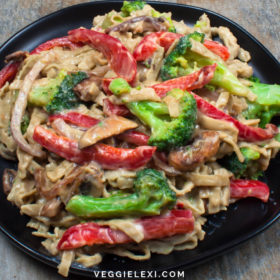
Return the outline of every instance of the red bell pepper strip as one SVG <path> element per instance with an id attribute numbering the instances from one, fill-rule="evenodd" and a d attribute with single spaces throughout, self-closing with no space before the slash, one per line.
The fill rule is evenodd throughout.
<path id="1" fill-rule="evenodd" d="M 82 44 L 74 43 L 69 40 L 67 36 L 63 37 L 61 37 L 52 39 L 43 43 L 30 52 L 31 56 L 33 54 L 38 54 L 42 52 L 42 51 L 46 51 L 51 49 L 55 47 L 67 47 L 73 50 L 82 46 Z"/>
<path id="2" fill-rule="evenodd" d="M 264 183 L 260 181 L 256 180 L 250 180 L 234 179 L 236 180 L 231 180 L 230 185 L 230 197 L 239 199 L 241 198 L 254 197 L 259 199 L 263 201 L 263 202 L 267 202 L 269 197 L 269 193 L 270 191 L 268 186 Z"/>
<path id="3" fill-rule="evenodd" d="M 163 97 L 166 93 L 172 89 L 177 88 L 184 90 L 188 90 L 188 91 L 200 88 L 209 83 L 212 78 L 213 78 L 215 70 L 217 65 L 213 63 L 213 65 L 206 66 L 197 71 L 186 76 L 181 76 L 183 77 L 176 78 L 157 84 L 151 86 L 160 97 Z"/>
<path id="4" fill-rule="evenodd" d="M 106 94 L 106 95 L 110 96 L 114 94 L 110 91 L 109 86 L 111 82 L 113 79 L 111 78 L 104 78 L 102 81 L 102 87 L 103 89 Z"/>
<path id="5" fill-rule="evenodd" d="M 60 118 L 61 119 L 72 124 L 82 127 L 89 128 L 95 125 L 101 121 L 88 115 L 83 114 L 76 112 L 66 112 L 68 113 L 56 114 L 49 116 L 49 121 L 52 122 L 56 119 Z"/>
<path id="6" fill-rule="evenodd" d="M 272 138 L 278 133 L 278 129 L 275 125 L 271 124 L 266 124 L 266 129 L 261 129 L 263 128 L 249 126 L 242 123 L 235 119 L 229 115 L 218 109 L 214 106 L 199 96 L 191 92 L 197 102 L 197 107 L 201 112 L 209 117 L 216 119 L 223 120 L 233 123 L 239 131 L 239 136 L 240 138 L 250 142 L 262 141 L 267 140 Z"/>
<path id="7" fill-rule="evenodd" d="M 119 105 L 112 103 L 108 98 L 104 98 L 106 99 L 103 99 L 103 110 L 106 115 L 111 116 L 109 115 L 114 115 L 125 116 L 130 114 L 130 112 L 128 108 L 124 105 Z"/>
<path id="8" fill-rule="evenodd" d="M 156 50 L 158 46 L 159 45 L 165 48 L 166 52 L 175 40 L 180 38 L 184 35 L 181 34 L 169 32 L 156 32 L 148 35 L 144 37 L 136 47 L 133 53 L 133 55 L 136 61 L 143 61 L 147 59 L 152 56 L 152 55 Z"/>
<path id="9" fill-rule="evenodd" d="M 36 126 L 33 135 L 33 139 L 42 146 L 48 150 L 70 161 L 75 163 L 82 164 L 90 161 L 92 157 L 92 153 L 91 149 L 87 148 L 82 150 L 78 148 L 78 142 L 63 136 L 59 136 L 50 130 L 46 129 L 41 126 Z"/>
<path id="10" fill-rule="evenodd" d="M 126 142 L 129 143 L 139 146 L 143 146 L 148 145 L 149 136 L 141 132 L 135 131 L 127 131 L 117 136 L 117 138 Z"/>
<path id="11" fill-rule="evenodd" d="M 34 131 L 33 138 L 35 141 L 48 150 L 70 161 L 81 164 L 94 160 L 100 164 L 105 169 L 116 169 L 118 168 L 135 169 L 145 165 L 152 157 L 157 147 L 145 146 L 138 147 L 135 149 L 125 149 L 112 147 L 101 143 L 82 149 L 78 149 L 78 142 L 63 136 L 59 136 L 51 131 L 40 126 L 36 126 Z"/>
<path id="12" fill-rule="evenodd" d="M 68 36 L 69 40 L 75 43 L 81 43 L 88 44 L 100 51 L 108 60 L 112 68 L 117 75 L 125 79 L 129 82 L 133 81 L 136 75 L 137 71 L 137 67 L 136 62 L 132 55 L 121 42 L 117 39 L 109 35 L 99 32 L 93 30 L 83 29 L 76 29 L 68 32 Z"/>
<path id="13" fill-rule="evenodd" d="M 225 61 L 230 57 L 230 54 L 227 47 L 216 41 L 208 40 L 204 40 L 204 41 L 203 45 L 208 49 L 220 57 Z"/>
<path id="14" fill-rule="evenodd" d="M 158 46 L 164 47 L 166 52 L 176 39 L 179 39 L 185 35 L 176 33 L 166 32 L 156 32 L 148 35 L 144 37 L 136 47 L 133 53 L 133 55 L 136 61 L 144 61 L 151 57 L 156 50 Z M 230 54 L 227 47 L 218 42 L 209 40 L 204 40 L 203 45 L 211 51 L 222 58 L 223 60 L 227 60 L 229 58 Z"/>
<path id="15" fill-rule="evenodd" d="M 91 246 L 97 244 L 120 244 L 134 242 L 130 237 L 120 230 L 114 229 L 107 226 L 102 226 L 92 222 L 84 223 L 73 226 L 66 230 L 59 242 L 57 246 L 58 250 L 68 250 L 78 248 L 85 246 Z M 145 240 L 157 239 L 172 236 L 178 234 L 182 234 L 192 232 L 194 228 L 194 218 L 190 210 L 172 210 L 164 215 L 159 216 L 147 217 L 135 220 L 134 223 L 143 231 L 144 239 Z"/>
<path id="16" fill-rule="evenodd" d="M 16 75 L 20 65 L 20 62 L 18 61 L 13 62 L 11 61 L 5 66 L 1 69 L 0 74 L 0 88 L 2 88 L 7 81 L 11 81 Z"/>
<path id="17" fill-rule="evenodd" d="M 148 146 L 140 146 L 134 149 L 129 149 L 117 148 L 100 143 L 92 146 L 93 154 L 93 159 L 97 162 L 105 169 L 111 169 L 124 168 L 132 170 L 139 168 L 145 165 L 149 162 L 153 155 L 156 150 L 156 147 Z"/>

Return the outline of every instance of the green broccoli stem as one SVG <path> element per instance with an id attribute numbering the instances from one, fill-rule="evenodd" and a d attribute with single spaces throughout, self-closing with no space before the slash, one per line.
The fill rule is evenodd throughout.
<path id="1" fill-rule="evenodd" d="M 250 88 L 254 94 L 255 93 L 257 96 L 257 103 L 264 106 L 280 106 L 280 85 L 276 84 L 266 84 L 258 82 L 251 82 L 251 84 Z"/>
<path id="2" fill-rule="evenodd" d="M 270 122 L 273 117 L 280 114 L 280 85 L 275 84 L 273 85 L 265 84 L 258 82 L 252 82 L 250 88 L 257 98 L 254 102 L 248 102 L 248 108 L 243 112 L 243 116 L 247 119 L 254 119 L 259 118 L 260 122 L 259 126 L 264 128 L 266 124 Z"/>
<path id="3" fill-rule="evenodd" d="M 190 62 L 192 61 L 195 66 L 196 63 L 196 67 L 202 67 L 216 63 L 217 65 L 214 75 L 214 76 L 209 83 L 211 85 L 223 88 L 233 94 L 246 97 L 250 91 L 247 87 L 242 84 L 229 70 L 225 65 L 224 63 L 215 61 L 209 58 L 204 57 L 192 51 L 189 51 L 189 55 L 186 59 Z M 193 70 L 188 69 L 188 74 L 192 72 Z M 190 65 L 189 63 L 188 68 Z"/>
<path id="4" fill-rule="evenodd" d="M 77 195 L 70 200 L 67 205 L 66 210 L 80 217 L 87 218 L 106 218 L 122 216 L 132 216 L 142 214 L 153 215 L 153 212 L 145 212 L 146 200 L 142 197 L 140 197 L 136 194 L 132 194 L 130 195 L 113 195 L 112 197 L 104 198 L 95 198 L 91 196 Z"/>
<path id="5" fill-rule="evenodd" d="M 168 115 L 169 113 L 167 105 L 163 103 L 152 102 L 148 101 L 142 101 L 138 102 L 133 102 L 126 104 L 130 111 L 136 116 L 143 122 L 153 129 L 153 127 L 157 128 L 164 127 L 164 121 L 159 117 L 156 116 L 159 115 Z"/>
<path id="6" fill-rule="evenodd" d="M 219 62 L 217 62 L 217 66 L 215 71 L 214 76 L 210 82 L 211 85 L 217 86 L 223 88 L 231 93 L 241 96 L 242 96 L 246 97 L 250 91 L 247 87 L 242 84 L 229 70 L 223 63 Z M 211 61 L 210 65 L 216 62 L 212 61 Z"/>
<path id="7" fill-rule="evenodd" d="M 66 210 L 80 217 L 87 218 L 107 218 L 127 216 L 135 216 L 158 215 L 163 208 L 169 208 L 173 207 L 176 201 L 176 194 L 170 189 L 166 180 L 159 171 L 152 169 L 145 169 L 137 172 L 137 177 L 134 183 L 134 193 L 128 194 L 118 193 L 106 198 L 95 198 L 91 196 L 79 195 L 73 196 L 66 206 Z"/>
<path id="8" fill-rule="evenodd" d="M 260 158 L 260 153 L 257 151 L 250 148 L 247 148 L 245 147 L 240 149 L 246 161 L 247 160 L 256 160 Z"/>
<path id="9" fill-rule="evenodd" d="M 113 80 L 112 80 L 109 86 L 109 89 L 114 95 L 118 96 L 126 93 L 130 93 L 131 89 L 131 88 L 127 81 L 121 78 L 117 78 Z"/>

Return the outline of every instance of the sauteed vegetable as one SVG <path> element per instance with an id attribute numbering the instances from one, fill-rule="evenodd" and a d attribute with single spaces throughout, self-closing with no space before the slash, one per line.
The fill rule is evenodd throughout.
<path id="1" fill-rule="evenodd" d="M 274 116 L 279 114 L 279 85 L 267 85 L 256 79 L 252 68 L 248 63 L 251 55 L 239 45 L 233 33 L 226 27 L 212 27 L 206 14 L 201 15 L 194 27 L 172 19 L 171 13 L 161 13 L 142 1 L 124 2 L 121 10 L 94 17 L 92 29 L 82 27 L 69 31 L 64 37 L 51 39 L 30 51 L 18 51 L 6 57 L 7 64 L 0 72 L 0 155 L 8 160 L 18 160 L 18 170 L 6 169 L 3 176 L 3 187 L 8 200 L 19 208 L 21 213 L 31 218 L 27 226 L 34 229 L 34 235 L 44 238 L 42 244 L 50 254 L 60 258 L 59 273 L 67 277 L 71 262 L 77 262 L 88 268 L 101 262 L 104 254 L 111 253 L 136 260 L 150 259 L 151 253 L 168 254 L 175 250 L 193 249 L 205 235 L 203 228 L 207 215 L 226 210 L 229 205 L 239 199 L 250 197 L 267 202 L 270 188 L 262 181 L 262 175 L 280 148 L 278 129 L 271 121 Z"/>

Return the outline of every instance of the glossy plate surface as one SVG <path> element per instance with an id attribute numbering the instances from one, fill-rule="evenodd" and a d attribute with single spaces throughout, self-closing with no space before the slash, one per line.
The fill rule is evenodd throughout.
<path id="1" fill-rule="evenodd" d="M 204 241 L 200 242 L 196 249 L 188 251 L 178 251 L 165 256 L 153 254 L 150 260 L 140 262 L 108 255 L 104 259 L 100 265 L 92 269 L 83 268 L 77 264 L 72 265 L 71 272 L 92 277 L 92 270 L 151 270 L 186 269 L 225 252 L 254 236 L 271 225 L 280 216 L 280 190 L 279 186 L 280 176 L 280 157 L 272 160 L 265 178 L 271 189 L 271 195 L 267 205 L 256 199 L 245 199 L 229 207 L 228 211 L 210 216 L 205 228 L 207 234 Z M 106 13 L 113 9 L 119 10 L 122 2 L 111 1 L 80 4 L 61 10 L 36 21 L 19 32 L 6 42 L 0 49 L 0 67 L 2 67 L 5 56 L 10 53 L 19 50 L 30 50 L 49 39 L 66 35 L 67 31 L 82 26 L 90 28 L 94 16 Z M 174 19 L 183 20 L 188 24 L 194 24 L 202 13 L 206 12 L 210 19 L 212 26 L 228 26 L 237 38 L 240 45 L 251 53 L 252 59 L 251 64 L 254 69 L 254 75 L 260 78 L 262 82 L 271 83 L 279 83 L 280 71 L 280 64 L 265 47 L 260 44 L 256 39 L 237 24 L 222 16 L 210 11 L 200 8 L 169 3 L 152 2 L 153 7 L 162 12 L 172 11 Z M 40 244 L 41 239 L 31 235 L 31 230 L 25 226 L 29 218 L 19 215 L 19 210 L 8 202 L 0 187 L 0 229 L 17 246 L 28 254 L 54 267 L 59 263 L 59 259 L 49 256 Z M 4 168 L 16 167 L 15 164 L 0 158 L 0 173 L 1 179 Z"/>

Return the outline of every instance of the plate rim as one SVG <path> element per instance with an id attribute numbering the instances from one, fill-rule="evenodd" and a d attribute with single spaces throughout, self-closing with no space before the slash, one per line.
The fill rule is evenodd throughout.
<path id="1" fill-rule="evenodd" d="M 255 237 L 273 225 L 280 217 L 280 208 L 276 215 L 267 222 L 261 224 L 258 228 L 253 230 L 246 234 L 241 235 L 240 237 L 217 248 L 213 249 L 209 253 L 205 253 L 203 257 L 197 260 L 195 259 L 189 264 L 179 264 L 176 266 L 169 267 L 162 269 L 155 269 L 156 271 L 184 269 L 186 265 L 188 270 L 192 267 L 199 265 L 217 257 L 227 253 L 235 248 L 237 248 L 242 244 Z M 271 53 L 267 47 L 262 44 L 259 40 L 243 27 L 229 18 L 221 14 L 206 8 L 185 4 L 171 2 L 155 1 L 146 1 L 146 3 L 151 5 L 181 7 L 198 11 L 204 12 L 219 18 L 228 23 L 234 26 L 245 35 L 248 37 L 264 51 L 277 65 L 280 69 L 280 63 L 275 56 Z M 103 0 L 99 1 L 81 3 L 69 6 L 58 10 L 41 17 L 20 29 L 0 45 L 0 53 L 12 42 L 23 35 L 23 33 L 50 18 L 55 17 L 68 11 L 76 7 L 90 6 L 94 6 L 99 4 L 122 3 L 122 0 L 111 0 L 107 1 Z M 33 258 L 50 266 L 56 268 L 59 263 L 59 259 L 54 256 L 49 256 L 40 252 L 21 242 L 3 226 L 2 222 L 0 220 L 0 230 L 8 241 L 10 242 L 22 251 L 26 253 Z M 90 276 L 91 271 L 98 269 L 90 268 L 91 269 L 81 267 L 78 265 L 72 264 L 70 268 L 69 272 L 73 274 L 85 276 Z"/>

